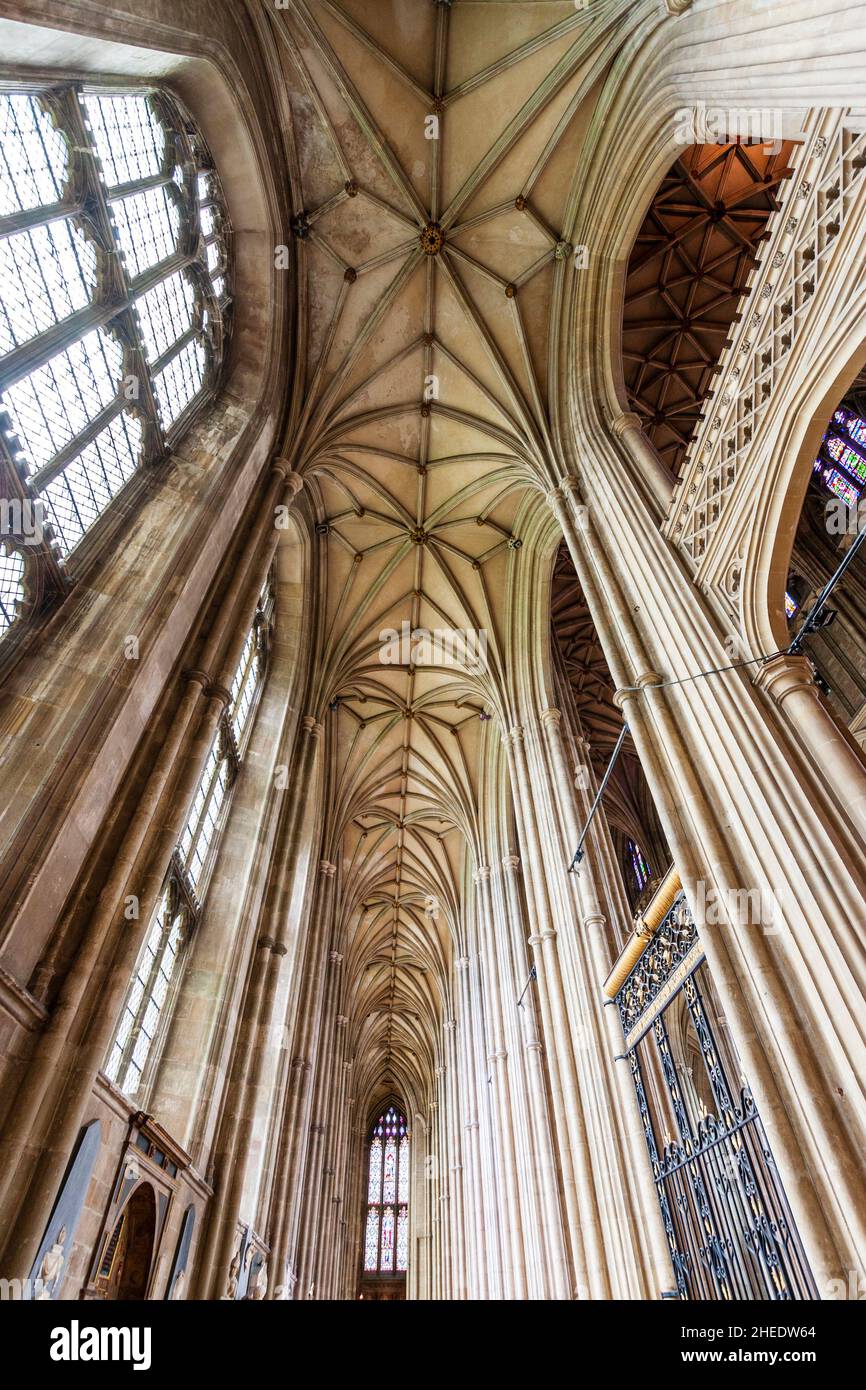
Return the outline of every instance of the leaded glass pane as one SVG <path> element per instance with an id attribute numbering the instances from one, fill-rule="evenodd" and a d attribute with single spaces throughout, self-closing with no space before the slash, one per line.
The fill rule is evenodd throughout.
<path id="1" fill-rule="evenodd" d="M 2 94 L 0 98 L 0 217 L 61 201 L 66 174 L 68 147 L 63 135 L 55 127 L 51 117 L 41 109 L 35 97 L 25 94 Z"/>
<path id="2" fill-rule="evenodd" d="M 226 759 L 219 754 L 220 736 L 218 732 L 210 751 L 203 776 L 196 793 L 193 804 L 180 844 L 180 849 L 195 887 L 199 885 L 203 869 L 225 799 L 228 786 L 228 769 Z"/>
<path id="3" fill-rule="evenodd" d="M 106 183 L 112 187 L 157 175 L 162 171 L 166 153 L 166 135 L 146 96 L 128 94 L 111 96 L 87 94 L 82 101 L 89 122 L 96 151 L 101 162 Z"/>
<path id="4" fill-rule="evenodd" d="M 396 1172 L 397 1150 L 395 1141 L 390 1139 L 385 1148 L 383 1186 L 383 1202 L 389 1202 L 393 1203 L 396 1199 Z"/>
<path id="5" fill-rule="evenodd" d="M 204 382 L 206 358 L 204 348 L 197 340 L 185 346 L 154 379 L 154 389 L 164 425 L 168 428 L 175 422 L 198 393 Z"/>
<path id="6" fill-rule="evenodd" d="M 368 1212 L 367 1217 L 365 1237 L 365 1270 L 369 1272 L 375 1272 L 378 1264 L 378 1256 L 379 1216 L 378 1209 L 371 1208 Z"/>
<path id="7" fill-rule="evenodd" d="M 395 1215 L 393 1207 L 388 1206 L 384 1208 L 382 1218 L 380 1256 L 380 1267 L 383 1272 L 391 1272 L 394 1268 L 395 1242 Z"/>
<path id="8" fill-rule="evenodd" d="M 96 249 L 80 229 L 65 219 L 56 219 L 0 239 L 0 283 L 2 290 L 0 301 L 0 353 L 5 354 L 88 304 L 91 298 L 96 276 Z"/>
<path id="9" fill-rule="evenodd" d="M 141 419 L 125 412 L 115 417 L 75 459 L 47 485 L 42 495 L 45 504 L 46 520 L 52 523 L 62 554 L 70 552 L 134 473 L 140 457 L 142 441 Z"/>
<path id="10" fill-rule="evenodd" d="M 406 1207 L 401 1207 L 398 1215 L 397 1228 L 396 1259 L 396 1271 L 405 1272 L 408 1267 L 408 1212 Z"/>
<path id="11" fill-rule="evenodd" d="M 106 1074 L 120 1085 L 127 1095 L 133 1096 L 138 1088 L 153 1041 L 157 1033 L 162 1009 L 179 955 L 179 949 L 183 934 L 183 919 L 180 913 L 172 910 L 172 889 L 167 887 L 155 914 L 130 987 L 106 1067 Z"/>
<path id="12" fill-rule="evenodd" d="M 71 442 L 116 396 L 121 374 L 123 355 L 121 346 L 103 330 L 92 331 L 22 380 L 9 387 L 3 399 L 24 456 L 32 471 L 48 464 L 62 448 Z"/>
<path id="13" fill-rule="evenodd" d="M 181 220 L 179 208 L 165 186 L 159 186 L 112 202 L 111 207 L 128 271 L 133 278 L 174 254 L 177 248 Z"/>
<path id="14" fill-rule="evenodd" d="M 377 1204 L 380 1200 L 382 1173 L 382 1147 L 380 1139 L 374 1138 L 371 1144 L 368 1190 L 368 1202 Z"/>
<path id="15" fill-rule="evenodd" d="M 247 637 L 235 679 L 231 689 L 231 717 L 236 740 L 240 744 L 244 734 L 248 717 L 254 700 L 259 678 L 257 652 L 256 629 L 254 625 Z"/>
<path id="16" fill-rule="evenodd" d="M 404 1135 L 400 1142 L 399 1160 L 398 1202 L 403 1203 L 408 1203 L 409 1195 L 409 1145 L 408 1136 Z"/>
<path id="17" fill-rule="evenodd" d="M 0 632 L 5 631 L 15 619 L 20 604 L 23 600 L 24 592 L 23 580 L 25 565 L 24 558 L 18 550 L 0 542 Z"/>
<path id="18" fill-rule="evenodd" d="M 192 286 L 185 274 L 179 272 L 162 281 L 135 302 L 142 331 L 142 341 L 149 361 L 154 361 L 168 351 L 192 326 L 195 295 Z"/>

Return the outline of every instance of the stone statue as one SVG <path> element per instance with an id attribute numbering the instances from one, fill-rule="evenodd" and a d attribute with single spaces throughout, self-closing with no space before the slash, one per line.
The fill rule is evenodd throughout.
<path id="1" fill-rule="evenodd" d="M 171 1296 L 171 1301 L 181 1301 L 183 1298 L 186 1276 L 186 1270 L 182 1269 L 175 1280 Z"/>
<path id="2" fill-rule="evenodd" d="M 235 1253 L 230 1266 L 226 1290 L 226 1298 L 230 1300 L 235 1300 L 238 1286 L 240 1270 L 240 1249 Z"/>
<path id="3" fill-rule="evenodd" d="M 263 1260 L 258 1270 L 256 1277 L 252 1296 L 255 1301 L 260 1301 L 264 1300 L 266 1295 L 268 1284 L 267 1263 Z"/>
<path id="4" fill-rule="evenodd" d="M 60 1277 L 65 1258 L 64 1249 L 67 1236 L 67 1231 L 64 1225 L 58 1233 L 56 1242 L 45 1252 L 36 1282 L 37 1290 L 35 1294 L 35 1301 L 50 1301 L 53 1296 L 54 1289 Z"/>

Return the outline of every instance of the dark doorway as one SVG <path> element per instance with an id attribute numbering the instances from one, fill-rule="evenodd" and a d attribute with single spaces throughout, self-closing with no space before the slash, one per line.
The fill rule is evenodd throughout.
<path id="1" fill-rule="evenodd" d="M 133 1194 L 120 1217 L 106 1251 L 106 1257 L 110 1260 L 104 1297 L 108 1300 L 125 1301 L 144 1301 L 147 1295 L 149 1276 L 153 1259 L 156 1218 L 156 1205 L 154 1189 L 149 1183 L 142 1183 Z"/>

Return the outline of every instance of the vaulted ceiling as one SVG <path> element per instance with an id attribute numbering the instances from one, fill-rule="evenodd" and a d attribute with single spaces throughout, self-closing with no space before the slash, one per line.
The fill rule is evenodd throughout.
<path id="1" fill-rule="evenodd" d="M 338 942 L 349 986 L 346 1002 L 359 1103 L 393 1088 L 405 1094 L 430 1075 L 433 1041 L 452 1006 L 446 996 L 450 956 L 461 953 L 459 905 L 472 867 L 483 860 L 477 809 L 485 723 L 502 710 L 506 594 L 510 568 L 522 562 L 516 519 L 527 488 L 548 489 L 555 480 L 547 354 L 552 277 L 575 272 L 562 221 L 580 145 L 601 81 L 629 29 L 629 0 L 577 7 L 569 0 L 517 0 L 508 4 L 417 0 L 289 0 L 281 9 L 263 0 L 258 21 L 275 42 L 289 104 L 296 154 L 292 251 L 298 278 L 300 342 L 293 466 L 305 475 L 320 516 L 318 541 L 326 594 L 317 696 L 331 720 L 326 856 L 337 863 Z M 483 632 L 487 659 L 478 671 L 435 657 L 419 662 L 388 635 L 410 630 Z"/>

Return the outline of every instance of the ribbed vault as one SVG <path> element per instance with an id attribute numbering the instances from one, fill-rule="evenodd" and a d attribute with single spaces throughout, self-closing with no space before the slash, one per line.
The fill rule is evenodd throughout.
<path id="1" fill-rule="evenodd" d="M 629 4 L 513 3 L 503 26 L 489 5 L 390 0 L 291 0 L 284 9 L 263 2 L 256 18 L 275 35 L 295 141 L 291 260 L 298 277 L 298 354 L 292 464 L 304 477 L 316 505 L 325 606 L 315 701 L 329 728 L 327 857 L 337 865 L 338 947 L 345 960 L 345 1001 L 359 1107 L 380 1087 L 421 1095 L 431 1074 L 435 1037 L 452 1007 L 447 993 L 452 953 L 461 953 L 462 897 L 473 867 L 482 860 L 476 783 L 486 719 L 509 716 L 503 669 L 504 605 L 510 566 L 521 563 L 515 519 L 527 488 L 547 490 L 556 481 L 553 396 L 548 371 L 548 314 L 555 273 L 577 273 L 561 227 L 588 102 L 625 35 Z M 383 633 L 444 630 L 483 633 L 485 661 L 413 660 L 405 639 L 383 654 Z"/>

